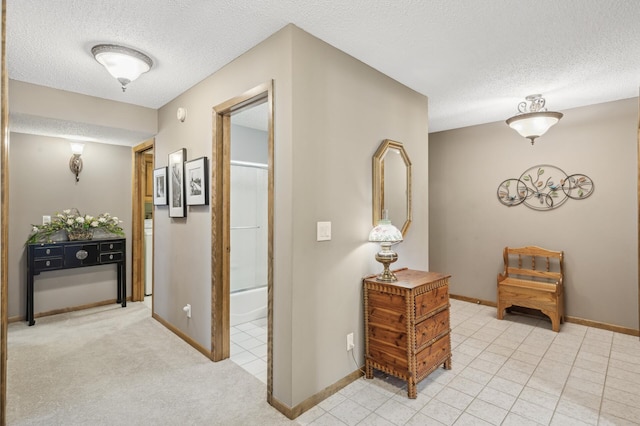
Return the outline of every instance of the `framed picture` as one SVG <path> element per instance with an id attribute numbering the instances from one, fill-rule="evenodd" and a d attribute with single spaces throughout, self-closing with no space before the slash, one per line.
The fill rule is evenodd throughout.
<path id="1" fill-rule="evenodd" d="M 208 161 L 207 157 L 201 157 L 184 163 L 185 164 L 186 203 L 188 205 L 208 205 Z"/>
<path id="2" fill-rule="evenodd" d="M 184 174 L 184 162 L 186 155 L 186 149 L 182 148 L 170 154 L 168 158 L 168 185 L 169 207 L 169 217 L 186 217 L 185 189 Z"/>
<path id="3" fill-rule="evenodd" d="M 153 170 L 153 205 L 167 205 L 168 201 L 167 196 L 167 167 L 162 167 Z"/>

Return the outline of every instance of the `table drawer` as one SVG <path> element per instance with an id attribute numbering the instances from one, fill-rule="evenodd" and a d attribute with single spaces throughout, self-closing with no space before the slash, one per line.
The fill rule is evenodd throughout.
<path id="1" fill-rule="evenodd" d="M 115 241 L 110 242 L 104 242 L 100 243 L 100 251 L 103 252 L 118 251 L 122 251 L 124 248 L 124 242 L 122 241 Z"/>
<path id="2" fill-rule="evenodd" d="M 450 336 L 447 334 L 426 348 L 421 351 L 416 355 L 417 367 L 417 377 L 420 378 L 434 370 L 441 364 L 451 355 L 450 344 Z"/>
<path id="3" fill-rule="evenodd" d="M 65 255 L 65 267 L 73 267 L 95 265 L 99 263 L 98 254 L 98 243 L 93 243 L 89 244 L 66 245 L 64 249 Z"/>
<path id="4" fill-rule="evenodd" d="M 33 249 L 34 258 L 51 257 L 49 256 L 56 257 L 61 257 L 63 254 L 63 246 L 50 246 L 48 247 L 37 247 Z"/>
<path id="5" fill-rule="evenodd" d="M 416 296 L 415 301 L 416 319 L 420 319 L 420 317 L 424 316 L 438 309 L 447 305 L 449 300 L 448 293 L 448 286 L 444 285 L 422 294 Z"/>
<path id="6" fill-rule="evenodd" d="M 449 313 L 448 309 L 442 311 L 428 318 L 416 325 L 416 350 L 427 344 L 432 340 L 450 330 Z"/>
<path id="7" fill-rule="evenodd" d="M 51 257 L 49 258 L 43 258 L 35 259 L 33 263 L 35 271 L 51 270 L 63 268 L 63 257 Z"/>
<path id="8" fill-rule="evenodd" d="M 118 262 L 122 260 L 123 258 L 123 253 L 121 252 L 113 252 L 109 253 L 101 253 L 100 256 L 100 263 L 107 263 Z"/>

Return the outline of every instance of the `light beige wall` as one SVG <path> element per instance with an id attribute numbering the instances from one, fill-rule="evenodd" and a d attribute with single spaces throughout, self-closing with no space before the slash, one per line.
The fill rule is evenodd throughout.
<path id="1" fill-rule="evenodd" d="M 291 126 L 291 47 L 292 28 L 288 27 L 264 41 L 160 109 L 159 114 L 159 130 L 155 142 L 155 167 L 166 166 L 169 153 L 186 147 L 188 160 L 202 156 L 212 157 L 212 119 L 213 107 L 271 80 L 275 79 L 276 191 L 275 234 L 276 256 L 275 267 L 274 334 L 278 346 L 274 351 L 274 393 L 282 402 L 289 403 L 291 399 L 290 355 L 286 349 L 291 347 L 290 332 L 290 257 L 289 228 L 291 221 L 291 203 L 289 186 L 291 182 L 290 162 Z M 211 346 L 211 206 L 190 206 L 184 219 L 168 218 L 168 208 L 156 206 L 154 216 L 154 308 L 156 313 L 207 349 Z M 188 110 L 186 122 L 182 123 L 176 119 L 176 110 L 179 106 Z M 192 306 L 192 318 L 188 321 L 181 308 L 189 302 Z"/>
<path id="2" fill-rule="evenodd" d="M 274 397 L 286 405 L 294 406 L 354 371 L 356 367 L 345 348 L 347 332 L 356 334 L 356 357 L 362 365 L 363 346 L 362 277 L 382 268 L 373 258 L 378 247 L 366 241 L 372 217 L 371 157 L 384 138 L 391 138 L 405 143 L 421 183 L 414 188 L 415 221 L 406 240 L 398 249 L 400 260 L 397 265 L 426 269 L 428 264 L 427 229 L 427 99 L 293 26 L 287 26 L 219 71 L 162 108 L 159 113 L 159 132 L 156 138 L 156 167 L 166 165 L 168 154 L 178 148 L 187 147 L 187 159 L 211 154 L 211 108 L 273 78 L 275 87 L 275 136 L 274 329 Z M 154 298 L 156 313 L 207 348 L 210 344 L 211 311 L 210 252 L 210 207 L 191 209 L 186 219 L 169 219 L 165 207 L 155 208 L 155 279 Z M 321 243 L 316 242 L 316 221 L 332 221 L 333 240 Z M 186 122 L 180 123 L 174 117 L 178 106 L 189 110 Z M 187 302 L 192 304 L 193 317 L 187 322 L 181 309 Z"/>
<path id="3" fill-rule="evenodd" d="M 372 157 L 381 142 L 387 138 L 403 142 L 413 163 L 416 184 L 413 192 L 414 220 L 403 243 L 397 246 L 399 261 L 393 266 L 427 270 L 428 264 L 428 225 L 427 162 L 428 130 L 427 98 L 415 92 L 305 32 L 299 31 L 295 34 L 293 48 L 293 186 L 293 220 L 291 231 L 293 250 L 292 267 L 293 343 L 292 349 L 294 405 L 335 382 L 356 369 L 352 357 L 346 350 L 346 334 L 355 332 L 355 357 L 362 366 L 364 349 L 361 277 L 382 270 L 373 257 L 380 247 L 366 240 L 372 227 Z M 332 221 L 332 241 L 316 242 L 316 225 L 318 221 Z"/>
<path id="4" fill-rule="evenodd" d="M 71 154 L 69 140 L 57 138 L 11 133 L 10 165 L 9 296 L 9 317 L 24 316 L 26 300 L 26 257 L 24 244 L 30 233 L 31 224 L 41 224 L 43 215 L 52 215 L 65 209 L 74 207 L 84 214 L 97 214 L 108 212 L 120 218 L 126 234 L 130 236 L 131 214 L 131 147 L 86 142 L 82 157 L 84 165 L 78 184 L 68 165 Z M 43 273 L 35 277 L 35 313 L 115 299 L 116 295 L 116 268 L 112 265 Z M 131 295 L 131 268 L 127 267 L 127 293 Z M 130 238 L 127 239 L 127 259 L 130 265 Z"/>
<path id="5" fill-rule="evenodd" d="M 502 249 L 506 246 L 536 245 L 565 252 L 566 279 L 565 284 L 566 315 L 637 329 L 638 325 L 637 138 L 638 107 L 636 98 L 562 111 L 565 117 L 533 146 L 502 122 L 493 123 L 431 134 L 429 150 L 430 178 L 430 239 L 431 269 L 452 273 L 451 293 L 496 302 L 496 277 L 502 266 Z M 590 176 L 596 185 L 592 196 L 583 200 L 570 200 L 553 211 L 535 211 L 525 206 L 507 207 L 499 203 L 496 194 L 498 185 L 505 179 L 519 177 L 526 169 L 539 164 L 548 164 L 558 167 L 568 174 L 581 173 Z"/>
<path id="6" fill-rule="evenodd" d="M 81 123 L 95 126 L 122 129 L 143 135 L 142 141 L 155 134 L 157 130 L 157 113 L 155 109 L 95 97 L 27 83 L 14 80 L 10 80 L 9 85 L 11 100 L 11 114 L 25 114 L 30 116 Z"/>

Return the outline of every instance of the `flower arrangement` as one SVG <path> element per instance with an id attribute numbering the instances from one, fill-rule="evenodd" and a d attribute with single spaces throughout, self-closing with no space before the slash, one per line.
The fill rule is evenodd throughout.
<path id="1" fill-rule="evenodd" d="M 121 221 L 116 216 L 112 216 L 108 213 L 102 213 L 96 217 L 91 215 L 82 215 L 76 208 L 64 210 L 62 213 L 56 213 L 51 222 L 43 225 L 32 225 L 32 232 L 26 243 L 45 242 L 51 242 L 53 235 L 62 231 L 66 232 L 67 236 L 69 240 L 79 240 L 92 239 L 94 230 L 101 230 L 107 233 L 124 236 L 124 232 L 120 225 Z"/>

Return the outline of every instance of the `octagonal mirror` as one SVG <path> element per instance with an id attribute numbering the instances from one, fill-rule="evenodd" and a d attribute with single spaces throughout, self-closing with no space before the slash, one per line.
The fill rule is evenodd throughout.
<path id="1" fill-rule="evenodd" d="M 392 224 L 402 231 L 404 237 L 412 221 L 411 192 L 411 161 L 401 142 L 386 139 L 381 144 L 373 157 L 373 225 L 375 226 L 383 216 L 383 210 L 387 211 L 388 218 Z"/>

